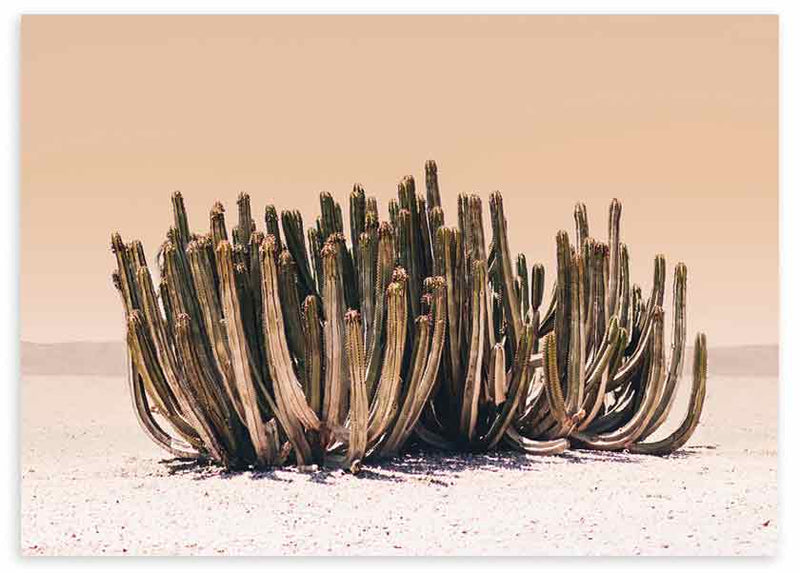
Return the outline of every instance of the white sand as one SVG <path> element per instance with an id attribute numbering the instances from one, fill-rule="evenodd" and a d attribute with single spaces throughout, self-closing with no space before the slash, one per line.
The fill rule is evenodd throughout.
<path id="1" fill-rule="evenodd" d="M 775 553 L 778 535 L 777 452 L 777 380 L 773 378 L 711 378 L 704 420 L 686 450 L 670 459 L 576 452 L 553 458 L 533 458 L 507 452 L 487 456 L 419 454 L 367 469 L 357 477 L 337 472 L 302 474 L 291 470 L 233 475 L 166 462 L 160 450 L 145 437 L 135 421 L 122 380 L 106 378 L 27 377 L 22 381 L 21 508 L 21 546 L 23 555 L 97 554 L 426 555 L 498 554 L 511 555 L 767 555 Z"/>

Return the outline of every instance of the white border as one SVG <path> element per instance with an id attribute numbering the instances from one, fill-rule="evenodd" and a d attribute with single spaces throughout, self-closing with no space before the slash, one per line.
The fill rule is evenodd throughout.
<path id="1" fill-rule="evenodd" d="M 487 567 L 518 568 L 556 568 L 560 571 L 639 569 L 723 570 L 750 569 L 798 570 L 798 530 L 797 457 L 793 440 L 797 435 L 798 418 L 791 406 L 800 406 L 797 390 L 800 354 L 800 339 L 797 323 L 800 318 L 796 293 L 800 291 L 796 254 L 800 241 L 797 164 L 800 151 L 797 142 L 800 127 L 796 110 L 799 100 L 797 75 L 800 68 L 797 37 L 800 29 L 798 1 L 710 1 L 634 2 L 548 1 L 535 3 L 509 0 L 451 2 L 416 0 L 396 2 L 286 0 L 273 2 L 253 1 L 203 2 L 142 0 L 138 2 L 81 1 L 68 2 L 7 0 L 1 5 L 4 40 L 0 47 L 6 85 L 2 92 L 3 158 L 6 176 L 5 191 L 0 192 L 2 220 L 0 300 L 6 301 L 0 344 L 0 360 L 5 376 L 3 431 L 7 455 L 3 479 L 6 489 L 2 526 L 2 564 L 12 570 L 19 568 L 54 568 L 79 571 L 98 568 L 146 568 L 153 571 L 167 571 L 238 567 L 255 568 L 321 568 L 339 570 L 358 568 L 404 569 L 410 567 L 481 570 Z M 216 560 L 151 558 L 146 563 L 140 559 L 24 559 L 19 558 L 18 420 L 18 325 L 19 155 L 19 15 L 42 13 L 320 13 L 593 13 L 780 14 L 780 98 L 781 346 L 789 352 L 781 352 L 779 487 L 780 491 L 780 547 L 777 559 L 684 559 L 618 560 L 594 558 L 591 563 L 570 559 L 503 560 L 495 565 L 487 559 L 418 559 L 412 562 L 385 559 L 331 560 L 291 559 L 275 560 L 236 559 L 222 563 Z"/>

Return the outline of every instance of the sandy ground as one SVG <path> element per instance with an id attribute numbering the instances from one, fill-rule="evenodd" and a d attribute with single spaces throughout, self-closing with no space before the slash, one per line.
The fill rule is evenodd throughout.
<path id="1" fill-rule="evenodd" d="M 768 555 L 775 552 L 778 536 L 776 378 L 711 378 L 704 420 L 687 448 L 669 459 L 576 452 L 553 458 L 533 458 L 506 452 L 487 456 L 410 454 L 397 461 L 367 468 L 357 477 L 337 472 L 300 473 L 290 470 L 230 475 L 165 459 L 160 450 L 145 437 L 135 421 L 121 378 L 25 377 L 22 383 L 21 442 L 21 550 L 24 555 L 158 554 L 309 555 L 634 555 Z"/>

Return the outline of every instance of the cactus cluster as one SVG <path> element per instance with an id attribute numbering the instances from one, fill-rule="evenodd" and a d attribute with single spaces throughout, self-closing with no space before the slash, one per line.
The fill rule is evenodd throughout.
<path id="1" fill-rule="evenodd" d="M 610 206 L 607 243 L 591 237 L 584 204 L 576 205 L 574 244 L 565 230 L 556 234 L 557 266 L 551 297 L 543 306 L 545 273 L 542 264 L 529 266 L 523 254 L 512 257 L 501 193 L 490 195 L 491 241 L 486 241 L 482 200 L 476 195 L 459 195 L 456 224 L 447 227 L 440 197 L 436 164 L 425 164 L 426 194 L 417 193 L 413 177 L 403 177 L 388 208 L 389 220 L 380 221 L 377 202 L 356 184 L 350 196 L 350 243 L 346 240 L 341 206 L 327 192 L 320 195 L 321 214 L 307 233 L 300 212 L 265 207 L 264 231 L 257 231 L 248 194 L 239 195 L 237 225 L 228 231 L 221 203 L 212 206 L 209 234 L 192 233 L 180 192 L 172 196 L 174 223 L 157 255 L 159 280 L 156 286 L 139 240 L 125 244 L 116 232 L 111 238 L 118 269 L 112 274 L 126 310 L 130 390 L 139 422 L 150 437 L 174 456 L 207 460 L 231 468 L 278 466 L 293 463 L 302 468 L 324 465 L 356 472 L 364 461 L 396 455 L 414 441 L 447 450 L 485 451 L 506 446 L 531 454 L 558 454 L 572 447 L 663 455 L 682 447 L 698 424 L 705 396 L 707 355 L 705 335 L 696 337 L 691 398 L 681 426 L 659 441 L 646 441 L 668 418 L 681 377 L 686 333 L 686 266 L 678 263 L 674 271 L 672 346 L 667 360 L 664 337 L 665 258 L 657 255 L 649 297 L 630 281 L 628 251 L 620 236 L 621 203 L 614 199 Z"/>

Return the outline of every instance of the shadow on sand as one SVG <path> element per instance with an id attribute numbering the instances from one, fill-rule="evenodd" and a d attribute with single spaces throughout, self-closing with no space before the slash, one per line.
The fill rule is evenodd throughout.
<path id="1" fill-rule="evenodd" d="M 400 457 L 368 463 L 354 477 L 339 469 L 322 468 L 311 471 L 302 471 L 290 467 L 265 470 L 253 470 L 230 471 L 200 460 L 166 459 L 160 461 L 170 476 L 190 476 L 195 480 L 216 479 L 232 479 L 244 476 L 254 480 L 267 480 L 279 482 L 291 482 L 301 479 L 320 484 L 332 485 L 344 479 L 359 479 L 392 482 L 423 481 L 435 485 L 446 487 L 460 476 L 471 471 L 482 471 L 497 472 L 510 470 L 531 471 L 546 471 L 550 466 L 566 464 L 640 464 L 650 457 L 626 453 L 579 450 L 570 450 L 558 456 L 532 456 L 513 451 L 495 451 L 483 454 L 442 452 L 428 449 L 414 448 Z M 674 452 L 669 458 L 684 459 L 702 455 L 703 446 Z"/>

